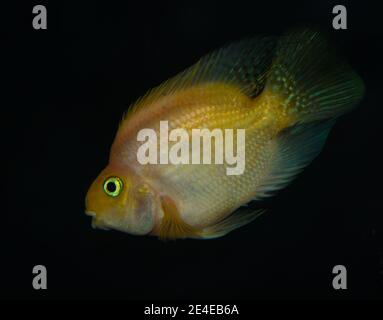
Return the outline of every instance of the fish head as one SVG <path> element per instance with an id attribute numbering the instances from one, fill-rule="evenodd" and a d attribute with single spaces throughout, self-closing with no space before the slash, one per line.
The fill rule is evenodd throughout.
<path id="1" fill-rule="evenodd" d="M 86 196 L 86 214 L 92 216 L 92 227 L 103 229 L 113 229 L 136 235 L 142 235 L 149 234 L 154 227 L 156 214 L 160 207 L 160 202 L 154 191 L 142 178 L 125 168 L 120 168 L 108 165 L 94 181 L 90 187 Z"/>

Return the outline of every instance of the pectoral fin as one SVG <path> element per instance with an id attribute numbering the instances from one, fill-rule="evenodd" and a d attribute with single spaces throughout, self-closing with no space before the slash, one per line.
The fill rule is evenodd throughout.
<path id="1" fill-rule="evenodd" d="M 167 196 L 161 197 L 161 202 L 164 214 L 160 226 L 155 230 L 155 234 L 162 240 L 173 240 L 177 238 L 185 238 L 190 237 L 194 238 L 199 237 L 200 230 L 190 225 L 183 221 L 176 206 L 174 202 L 171 198 Z"/>

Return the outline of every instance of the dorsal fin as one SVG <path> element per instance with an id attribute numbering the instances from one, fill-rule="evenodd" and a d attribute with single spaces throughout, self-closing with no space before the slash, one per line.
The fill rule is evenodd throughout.
<path id="1" fill-rule="evenodd" d="M 260 93 L 263 88 L 273 57 L 273 52 L 276 46 L 276 40 L 272 37 L 258 37 L 237 42 L 217 50 L 201 58 L 197 63 L 155 88 L 150 90 L 130 107 L 124 119 L 130 114 L 144 106 L 149 104 L 157 100 L 162 97 L 169 95 L 183 89 L 200 84 L 212 82 L 221 82 L 233 85 L 249 96 L 253 97 Z"/>
<path id="2" fill-rule="evenodd" d="M 156 229 L 156 233 L 160 239 L 165 240 L 173 240 L 178 238 L 197 237 L 199 234 L 200 230 L 191 226 L 183 221 L 175 204 L 171 198 L 167 196 L 161 196 L 161 202 L 164 214 L 160 226 Z"/>

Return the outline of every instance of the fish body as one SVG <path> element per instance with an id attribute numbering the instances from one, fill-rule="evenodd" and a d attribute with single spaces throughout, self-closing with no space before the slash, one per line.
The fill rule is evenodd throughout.
<path id="1" fill-rule="evenodd" d="M 183 238 L 212 238 L 219 237 L 255 219 L 261 213 L 244 207 L 248 203 L 269 196 L 289 183 L 319 153 L 336 118 L 356 105 L 363 95 L 364 88 L 361 80 L 350 67 L 343 63 L 329 50 L 327 44 L 317 32 L 304 30 L 289 33 L 279 38 L 262 38 L 243 41 L 217 51 L 203 58 L 195 65 L 151 91 L 132 106 L 122 121 L 111 149 L 109 163 L 92 185 L 86 197 L 87 213 L 94 216 L 93 223 L 97 227 L 111 228 L 134 234 L 152 234 L 164 239 Z M 151 128 L 157 137 L 161 136 L 161 121 L 166 121 L 169 131 L 181 128 L 187 132 L 192 141 L 195 128 L 208 129 L 233 130 L 233 148 L 243 147 L 245 151 L 245 168 L 242 174 L 227 175 L 228 164 L 171 164 L 143 164 L 138 161 L 137 155 L 142 144 L 137 138 L 142 129 Z M 121 184 L 117 196 L 108 196 L 108 178 Z M 162 156 L 162 150 L 168 151 L 177 141 L 170 142 L 165 149 L 165 142 L 156 140 L 157 158 Z M 239 129 L 245 130 L 245 141 L 242 146 L 237 145 Z M 190 142 L 187 147 L 194 152 Z M 212 154 L 216 157 L 214 144 Z"/>

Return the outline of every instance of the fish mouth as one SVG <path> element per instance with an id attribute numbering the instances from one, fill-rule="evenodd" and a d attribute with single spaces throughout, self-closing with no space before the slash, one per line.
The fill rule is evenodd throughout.
<path id="1" fill-rule="evenodd" d="M 94 217 L 96 216 L 96 213 L 93 211 L 87 211 L 86 209 L 85 214 L 89 216 Z"/>

